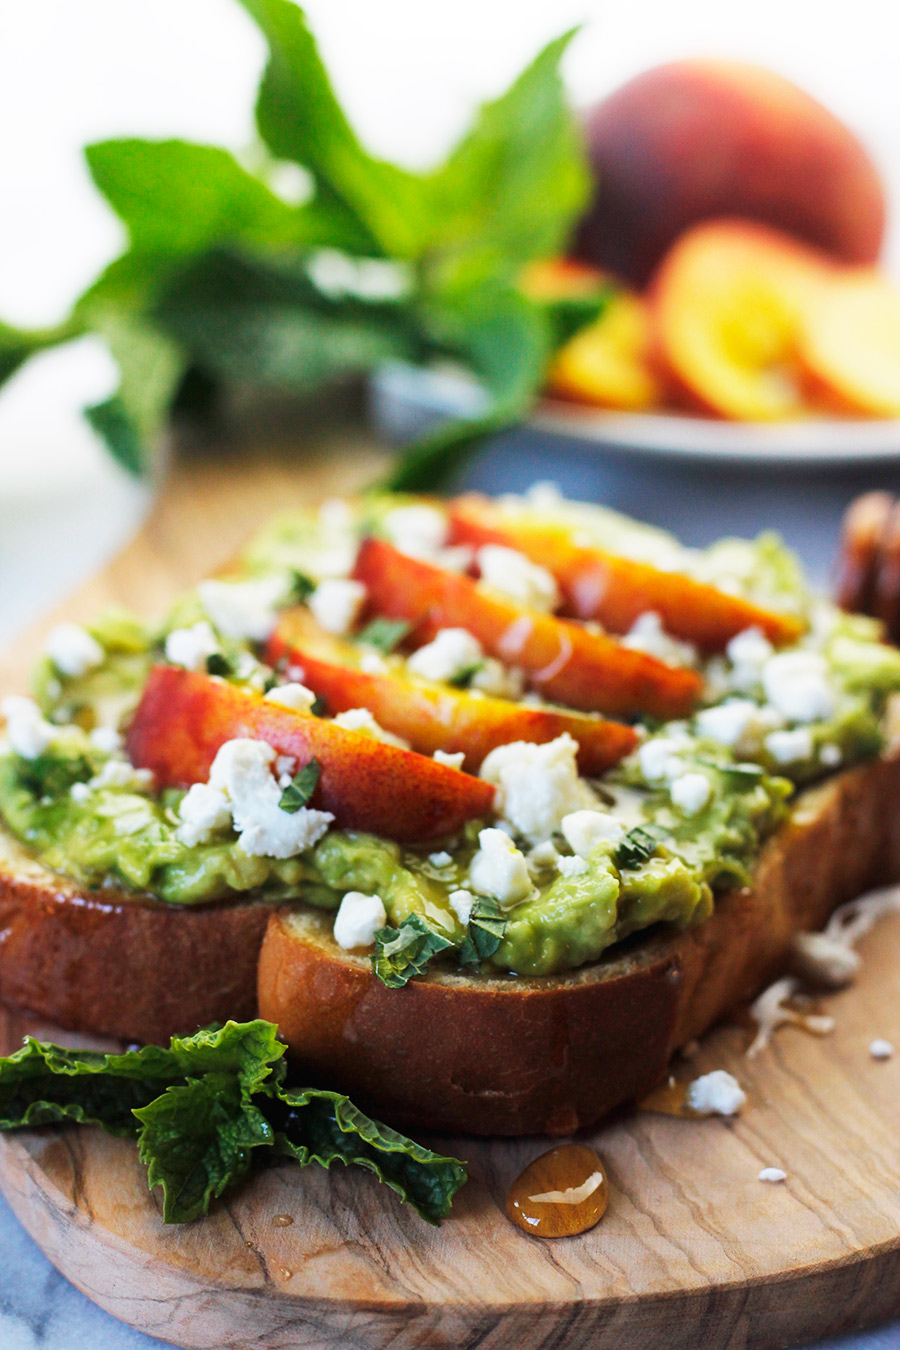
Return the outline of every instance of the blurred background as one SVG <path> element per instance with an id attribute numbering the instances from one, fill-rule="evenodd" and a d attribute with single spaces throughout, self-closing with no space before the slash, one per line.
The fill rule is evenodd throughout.
<path id="1" fill-rule="evenodd" d="M 626 5 L 600 0 L 460 0 L 452 7 L 411 0 L 309 0 L 306 9 L 342 101 L 369 147 L 410 166 L 427 166 L 459 136 L 475 104 L 502 91 L 545 41 L 573 23 L 585 24 L 563 63 L 575 103 L 591 103 L 643 68 L 668 60 L 707 54 L 753 61 L 782 73 L 815 95 L 862 137 L 882 171 L 892 202 L 886 259 L 900 275 L 900 86 L 896 74 L 896 0 L 859 0 L 850 8 L 806 0 L 759 0 L 752 6 L 728 6 L 713 0 L 638 0 Z M 122 246 L 124 231 L 91 184 L 81 154 L 83 144 L 109 136 L 183 137 L 243 149 L 252 138 L 252 105 L 264 55 L 264 41 L 244 12 L 229 0 L 77 0 L 1 0 L 0 19 L 0 163 L 5 208 L 0 215 L 0 316 L 19 325 L 53 324 L 92 277 Z M 112 464 L 78 413 L 83 404 L 104 398 L 115 386 L 115 367 L 98 342 L 88 339 L 35 359 L 0 393 L 0 642 L 89 570 L 131 531 L 146 507 L 148 492 Z"/>

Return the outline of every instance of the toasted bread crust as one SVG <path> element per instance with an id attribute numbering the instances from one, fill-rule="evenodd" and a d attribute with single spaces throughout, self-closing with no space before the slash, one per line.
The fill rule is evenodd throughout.
<path id="1" fill-rule="evenodd" d="M 431 974 L 398 990 L 387 989 L 373 977 L 369 961 L 335 946 L 328 917 L 309 913 L 272 915 L 259 957 L 259 1015 L 278 1023 L 292 1056 L 310 1073 L 346 1091 L 381 1116 L 404 1126 L 485 1134 L 569 1133 L 650 1089 L 664 1073 L 672 1053 L 757 992 L 782 966 L 794 933 L 821 928 L 836 905 L 900 875 L 900 813 L 891 808 L 900 793 L 900 758 L 894 756 L 844 773 L 799 797 L 791 821 L 767 843 L 756 867 L 753 887 L 723 896 L 710 920 L 682 934 L 661 930 L 633 940 L 594 965 L 560 976 L 536 978 L 473 978 L 451 973 Z"/>
<path id="2" fill-rule="evenodd" d="M 0 1002 L 28 1010 L 64 1028 L 136 1041 L 165 1043 L 172 1034 L 191 1032 L 211 1022 L 252 1018 L 256 1013 L 256 968 L 258 951 L 272 908 L 255 902 L 192 908 L 175 907 L 106 889 L 89 892 L 32 860 L 5 832 L 0 832 Z"/>

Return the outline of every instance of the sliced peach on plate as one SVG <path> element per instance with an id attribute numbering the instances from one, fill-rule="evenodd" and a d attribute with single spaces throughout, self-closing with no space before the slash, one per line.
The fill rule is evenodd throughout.
<path id="1" fill-rule="evenodd" d="M 307 609 L 299 608 L 284 614 L 266 652 L 271 663 L 285 657 L 305 685 L 323 697 L 331 714 L 362 706 L 370 710 L 379 725 L 409 741 L 415 750 L 430 755 L 436 750 L 465 753 L 465 768 L 474 773 L 493 748 L 515 741 L 545 743 L 568 731 L 579 744 L 578 764 L 583 774 L 601 774 L 633 749 L 638 739 L 631 727 L 581 713 L 541 708 L 435 683 L 408 673 L 401 658 L 386 658 L 383 671 L 360 669 L 360 647 L 325 632 Z"/>
<path id="2" fill-rule="evenodd" d="M 670 666 L 580 625 L 525 608 L 467 576 L 446 571 L 402 553 L 382 541 L 369 538 L 362 543 L 354 575 L 366 585 L 371 611 L 414 624 L 413 641 L 422 644 L 443 628 L 463 627 L 477 638 L 486 652 L 525 671 L 529 684 L 548 699 L 578 709 L 620 715 L 680 716 L 691 710 L 700 694 L 701 680 L 694 672 Z"/>
<path id="3" fill-rule="evenodd" d="M 290 710 L 247 690 L 207 675 L 169 666 L 155 666 L 151 673 L 127 736 L 127 751 L 134 765 L 152 770 L 160 787 L 181 787 L 207 780 L 215 754 L 226 741 L 242 737 L 265 741 L 280 754 L 293 757 L 302 765 L 315 757 L 320 767 L 320 779 L 311 804 L 333 813 L 338 827 L 366 831 L 407 843 L 455 833 L 469 820 L 486 816 L 492 808 L 493 788 L 485 782 L 419 754 L 389 745 L 362 733 L 340 727 L 328 720 Z"/>
<path id="4" fill-rule="evenodd" d="M 889 418 L 900 418 L 900 289 L 876 269 L 847 269 L 812 296 L 804 312 L 799 335 L 799 359 L 825 400 L 842 412 Z"/>
<path id="5" fill-rule="evenodd" d="M 750 627 L 758 627 L 777 645 L 797 639 L 803 626 L 794 616 L 774 612 L 685 575 L 574 542 L 572 530 L 534 512 L 517 512 L 474 494 L 457 499 L 451 506 L 452 541 L 476 546 L 497 542 L 524 554 L 553 572 L 563 598 L 564 612 L 581 619 L 597 619 L 613 632 L 626 633 L 637 618 L 649 609 L 658 613 L 666 631 L 710 651 L 723 649 L 732 636 Z"/>
<path id="6" fill-rule="evenodd" d="M 823 255 L 781 233 L 750 221 L 724 220 L 699 224 L 680 237 L 663 259 L 651 285 L 658 358 L 670 382 L 672 396 L 688 406 L 723 418 L 757 422 L 796 419 L 808 411 L 797 352 L 800 321 L 815 291 L 830 279 L 835 267 Z"/>
<path id="7" fill-rule="evenodd" d="M 648 305 L 640 296 L 624 291 L 613 295 L 600 317 L 570 338 L 555 355 L 548 374 L 547 393 L 552 397 L 613 409 L 639 411 L 654 407 L 659 401 L 658 382 L 651 364 L 652 328 Z"/>

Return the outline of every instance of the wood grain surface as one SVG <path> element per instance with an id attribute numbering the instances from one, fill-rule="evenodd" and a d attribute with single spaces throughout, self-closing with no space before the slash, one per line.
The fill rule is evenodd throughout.
<path id="1" fill-rule="evenodd" d="M 592 1350 L 717 1350 L 785 1346 L 869 1324 L 900 1311 L 900 1056 L 878 1063 L 867 1052 L 875 1036 L 900 1043 L 900 916 L 892 916 L 862 942 L 863 974 L 853 988 L 827 1000 L 838 1022 L 833 1036 L 817 1040 L 789 1027 L 752 1062 L 743 1057 L 746 1032 L 733 1026 L 713 1033 L 680 1077 L 726 1067 L 744 1083 L 750 1101 L 739 1119 L 695 1121 L 641 1113 L 622 1117 L 578 1140 L 597 1149 L 609 1173 L 610 1207 L 597 1227 L 581 1236 L 553 1241 L 532 1238 L 512 1226 L 505 1213 L 507 1188 L 522 1169 L 549 1146 L 545 1139 L 511 1141 L 430 1140 L 470 1162 L 471 1179 L 443 1227 L 433 1230 L 364 1172 L 280 1166 L 260 1175 L 197 1224 L 164 1227 L 133 1145 L 88 1128 L 29 1132 L 0 1138 L 0 1186 L 25 1227 L 68 1278 L 102 1306 L 129 1323 L 178 1346 L 249 1350 L 450 1346 L 513 1350 L 592 1346 Z M 138 538 L 62 610 L 77 618 L 111 599 L 158 611 L 176 591 L 222 562 L 269 511 L 361 485 L 379 463 L 362 441 L 342 458 L 329 442 L 298 465 L 247 455 L 238 462 L 181 464 Z M 0 665 L 0 687 L 20 690 L 46 624 L 41 624 Z M 0 1019 L 0 1051 L 15 1047 L 26 1029 L 53 1038 L 53 1031 L 5 1014 Z M 788 1181 L 772 1186 L 756 1179 L 764 1166 L 784 1167 Z"/>

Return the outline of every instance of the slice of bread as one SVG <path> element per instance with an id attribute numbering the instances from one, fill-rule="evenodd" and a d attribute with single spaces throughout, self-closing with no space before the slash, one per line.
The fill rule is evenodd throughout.
<path id="1" fill-rule="evenodd" d="M 256 970 L 259 948 L 272 907 L 255 901 L 197 907 L 179 907 L 105 888 L 90 891 L 37 863 L 5 830 L 0 829 L 0 1003 L 22 1008 L 67 1029 L 137 1041 L 166 1043 L 172 1034 L 189 1033 L 212 1022 L 256 1016 Z"/>
<path id="2" fill-rule="evenodd" d="M 259 958 L 259 1012 L 277 1024 L 304 1073 L 339 1088 L 379 1116 L 403 1126 L 478 1134 L 568 1133 L 649 1090 L 664 1075 L 672 1053 L 761 989 L 783 967 L 794 933 L 822 928 L 833 908 L 871 887 L 900 877 L 900 754 L 840 774 L 798 797 L 790 821 L 769 840 L 756 865 L 753 886 L 720 897 L 711 919 L 681 934 L 661 927 L 633 938 L 590 966 L 554 977 L 469 976 L 437 969 L 395 991 L 375 980 L 368 957 L 344 951 L 333 942 L 331 917 L 309 910 L 276 913 L 270 920 Z"/>

